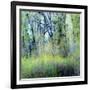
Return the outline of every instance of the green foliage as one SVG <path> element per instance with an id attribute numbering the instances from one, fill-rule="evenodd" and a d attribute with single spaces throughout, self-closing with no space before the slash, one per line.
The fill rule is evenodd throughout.
<path id="1" fill-rule="evenodd" d="M 32 78 L 47 77 L 53 77 L 68 76 L 73 76 L 78 75 L 80 74 L 79 70 L 80 72 L 79 68 L 80 70 L 80 62 L 79 60 L 75 60 L 74 58 L 69 57 L 65 58 L 58 56 L 53 56 L 55 57 L 48 55 L 43 55 L 39 57 L 31 57 L 27 59 L 28 58 L 23 58 L 21 62 L 21 78 Z"/>
<path id="2" fill-rule="evenodd" d="M 20 23 L 21 35 L 21 72 L 20 77 L 23 78 L 32 78 L 49 77 L 72 76 L 76 76 L 80 75 L 80 14 L 74 13 L 55 12 L 47 12 L 41 11 L 43 12 L 37 11 L 24 11 L 22 10 L 20 14 L 21 14 L 21 25 Z"/>
<path id="3" fill-rule="evenodd" d="M 71 15 L 73 27 L 73 34 L 75 38 L 74 37 L 74 41 L 77 43 L 80 42 L 80 14 L 73 14 Z"/>

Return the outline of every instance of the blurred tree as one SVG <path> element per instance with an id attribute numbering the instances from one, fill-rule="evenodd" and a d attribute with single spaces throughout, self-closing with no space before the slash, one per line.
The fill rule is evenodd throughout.
<path id="1" fill-rule="evenodd" d="M 66 57 L 67 56 L 74 52 L 75 48 L 78 46 L 79 49 L 80 35 L 80 15 L 78 14 L 65 13 L 57 12 L 52 12 L 36 11 L 21 11 L 21 50 L 22 56 L 24 56 L 35 55 L 35 56 L 47 53 L 50 54 L 54 55 L 52 56 L 58 55 Z"/>

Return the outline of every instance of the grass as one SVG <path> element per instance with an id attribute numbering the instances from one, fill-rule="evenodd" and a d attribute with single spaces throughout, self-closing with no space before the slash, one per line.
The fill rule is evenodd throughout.
<path id="1" fill-rule="evenodd" d="M 75 58 L 69 56 L 66 58 L 62 57 L 57 55 L 58 56 L 46 55 L 42 55 L 39 57 L 31 57 L 25 58 L 25 57 L 21 59 L 21 78 L 33 78 L 48 77 L 55 77 L 70 76 L 78 76 L 80 73 L 80 60 L 76 60 Z"/>

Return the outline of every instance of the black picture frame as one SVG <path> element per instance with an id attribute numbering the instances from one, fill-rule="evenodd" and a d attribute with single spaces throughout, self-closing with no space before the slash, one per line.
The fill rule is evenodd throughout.
<path id="1" fill-rule="evenodd" d="M 26 2 L 12 1 L 11 4 L 11 87 L 12 89 L 17 88 L 27 88 L 38 87 L 42 87 L 57 86 L 61 86 L 70 85 L 74 85 L 87 84 L 88 82 L 88 74 L 87 70 L 88 72 L 87 68 L 88 70 L 87 66 L 88 68 L 87 55 L 87 51 L 88 53 L 87 48 L 88 46 L 87 45 L 88 37 L 87 39 L 88 27 L 87 29 L 88 25 L 87 21 L 88 19 L 88 7 L 83 5 L 74 5 L 64 4 L 60 4 L 44 3 L 38 3 L 30 2 Z M 65 82 L 61 82 L 45 83 L 29 84 L 23 84 L 17 85 L 17 81 L 16 80 L 17 76 L 17 72 L 16 67 L 17 66 L 16 59 L 17 55 L 16 48 L 17 47 L 16 40 L 16 34 L 17 36 L 16 29 L 16 7 L 19 6 L 28 6 L 47 7 L 59 8 L 63 8 L 78 9 L 76 10 L 80 9 L 84 10 L 84 37 L 85 35 L 84 40 L 84 66 L 85 64 L 84 69 L 84 80 L 82 81 L 75 81 Z"/>

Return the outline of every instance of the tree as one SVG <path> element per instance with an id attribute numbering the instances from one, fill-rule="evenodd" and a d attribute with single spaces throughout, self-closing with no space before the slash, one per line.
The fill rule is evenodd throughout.
<path id="1" fill-rule="evenodd" d="M 26 12 L 22 12 L 21 17 L 21 43 L 22 49 L 23 51 L 21 52 L 25 52 L 24 55 L 35 55 L 35 56 L 47 53 L 54 55 L 52 56 L 59 55 L 63 56 L 65 57 L 71 54 L 72 53 L 73 53 L 77 46 L 76 44 L 78 44 L 79 47 L 79 38 L 80 40 L 79 36 L 80 32 L 79 30 L 80 30 L 79 24 L 80 19 L 79 15 L 75 14 L 64 13 L 63 11 L 63 13 L 59 12 L 54 12 L 38 11 L 24 11 Z M 75 41 L 77 42 L 74 42 Z"/>

